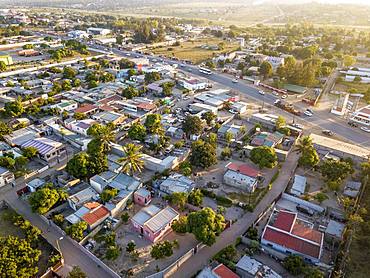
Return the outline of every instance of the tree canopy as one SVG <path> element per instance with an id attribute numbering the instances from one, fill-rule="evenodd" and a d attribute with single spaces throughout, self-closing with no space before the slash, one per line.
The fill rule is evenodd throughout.
<path id="1" fill-rule="evenodd" d="M 61 189 L 57 189 L 50 183 L 48 183 L 41 188 L 31 194 L 29 198 L 29 202 L 33 211 L 38 213 L 40 214 L 44 214 L 50 210 L 57 202 L 61 200 L 65 200 L 68 196 L 66 192 Z"/>
<path id="2" fill-rule="evenodd" d="M 187 221 L 188 225 L 187 226 L 188 232 L 193 233 L 198 240 L 209 246 L 213 244 L 216 240 L 216 236 L 218 236 L 223 230 L 225 226 L 225 222 L 224 218 L 221 214 L 217 214 L 210 208 L 203 208 L 203 209 L 195 212 L 191 212 L 188 216 Z"/>
<path id="3" fill-rule="evenodd" d="M 140 123 L 133 123 L 128 131 L 128 137 L 133 140 L 145 141 L 144 140 L 145 138 L 147 133 L 146 130 L 145 126 L 144 126 Z"/>
<path id="4" fill-rule="evenodd" d="M 252 162 L 258 165 L 261 169 L 266 167 L 267 168 L 272 168 L 276 166 L 277 164 L 277 156 L 274 149 L 270 147 L 264 146 L 260 146 L 255 148 L 250 152 L 250 158 Z"/>
<path id="5" fill-rule="evenodd" d="M 190 135 L 195 134 L 193 135 L 198 135 L 202 132 L 203 128 L 203 124 L 201 119 L 199 117 L 190 115 L 186 117 L 182 125 L 182 128 L 186 134 Z"/>
<path id="6" fill-rule="evenodd" d="M 190 158 L 190 161 L 192 165 L 200 167 L 204 169 L 206 169 L 213 165 L 217 163 L 217 157 L 216 150 L 215 146 L 209 143 L 202 140 L 199 140 L 192 143 Z"/>

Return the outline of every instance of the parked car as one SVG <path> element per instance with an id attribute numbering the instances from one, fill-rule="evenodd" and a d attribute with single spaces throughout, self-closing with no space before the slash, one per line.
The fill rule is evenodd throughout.
<path id="1" fill-rule="evenodd" d="M 370 128 L 366 127 L 361 127 L 360 129 L 366 132 L 370 133 Z"/>
<path id="2" fill-rule="evenodd" d="M 234 83 L 238 83 L 238 80 L 237 79 L 233 79 L 232 82 Z"/>
<path id="3" fill-rule="evenodd" d="M 232 109 L 230 109 L 229 112 L 233 114 L 237 114 L 238 112 Z"/>
<path id="4" fill-rule="evenodd" d="M 312 109 L 308 108 L 305 110 L 309 112 L 312 114 L 314 113 Z"/>
<path id="5" fill-rule="evenodd" d="M 313 113 L 310 112 L 306 110 L 304 113 L 304 115 L 311 117 L 313 116 Z"/>
<path id="6" fill-rule="evenodd" d="M 280 96 L 279 95 L 276 91 L 273 91 L 272 94 L 276 96 Z"/>
<path id="7" fill-rule="evenodd" d="M 296 123 L 294 123 L 290 125 L 292 126 L 299 129 L 304 129 L 304 126 L 300 124 Z"/>
<path id="8" fill-rule="evenodd" d="M 335 133 L 330 130 L 322 130 L 322 133 L 328 136 L 333 136 L 334 134 Z"/>
<path id="9" fill-rule="evenodd" d="M 265 95 L 265 92 L 261 90 L 259 90 L 259 94 L 264 95 Z"/>
<path id="10" fill-rule="evenodd" d="M 358 127 L 358 124 L 354 122 L 350 122 L 352 121 L 348 122 L 348 124 L 352 127 Z"/>

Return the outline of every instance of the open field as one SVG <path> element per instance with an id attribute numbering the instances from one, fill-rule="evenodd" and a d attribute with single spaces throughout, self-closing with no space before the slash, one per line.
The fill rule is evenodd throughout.
<path id="1" fill-rule="evenodd" d="M 365 103 L 369 104 L 370 102 L 370 90 L 369 92 L 370 85 L 358 82 L 351 82 L 341 81 L 336 83 L 334 89 L 332 90 L 338 91 L 349 92 L 352 90 L 356 93 L 364 94 L 364 98 L 361 100 Z"/>
<path id="2" fill-rule="evenodd" d="M 152 51 L 154 54 L 161 55 L 176 57 L 180 59 L 190 60 L 194 63 L 199 63 L 211 58 L 215 55 L 232 51 L 237 49 L 239 46 L 237 42 L 230 42 L 215 38 L 206 38 L 204 39 L 199 39 L 191 41 L 182 42 L 180 46 L 162 47 L 153 49 Z M 223 50 L 218 50 L 206 49 L 200 47 L 203 45 L 216 46 L 222 42 L 226 45 Z"/>

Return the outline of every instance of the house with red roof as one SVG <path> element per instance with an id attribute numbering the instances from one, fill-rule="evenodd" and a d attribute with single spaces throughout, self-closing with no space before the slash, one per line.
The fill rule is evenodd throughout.
<path id="1" fill-rule="evenodd" d="M 286 256 L 293 254 L 301 256 L 307 261 L 313 263 L 319 262 L 323 251 L 323 245 L 324 233 L 314 229 L 313 224 L 297 217 L 297 213 L 283 210 L 277 211 L 275 210 L 272 214 L 269 221 L 264 230 L 261 239 L 261 244 L 268 250 L 269 248 L 279 252 Z"/>
<path id="2" fill-rule="evenodd" d="M 225 166 L 226 170 L 224 177 L 224 183 L 231 186 L 236 187 L 240 189 L 245 190 L 249 192 L 253 192 L 256 188 L 258 183 L 258 179 L 260 175 L 260 172 L 246 164 L 242 163 L 236 163 L 230 162 Z"/>
<path id="3" fill-rule="evenodd" d="M 203 269 L 196 277 L 199 278 L 239 278 L 239 276 L 223 264 L 221 263 L 215 267 L 211 268 L 213 267 L 208 266 Z"/>

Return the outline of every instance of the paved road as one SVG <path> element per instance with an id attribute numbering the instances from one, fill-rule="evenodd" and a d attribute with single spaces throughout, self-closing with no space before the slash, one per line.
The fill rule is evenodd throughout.
<path id="1" fill-rule="evenodd" d="M 299 155 L 294 152 L 289 155 L 287 160 L 283 165 L 280 171 L 280 175 L 274 183 L 272 188 L 256 207 L 253 213 L 247 213 L 228 229 L 221 234 L 217 239 L 216 243 L 210 247 L 206 247 L 201 250 L 182 265 L 180 267 L 171 277 L 177 278 L 186 277 L 190 277 L 200 269 L 207 265 L 210 259 L 219 251 L 226 246 L 235 242 L 236 238 L 246 232 L 247 228 L 253 224 L 253 223 L 258 217 L 285 189 L 296 167 Z"/>
<path id="2" fill-rule="evenodd" d="M 295 122 L 305 124 L 303 125 L 308 126 L 308 130 L 314 131 L 319 133 L 323 130 L 328 129 L 333 131 L 339 138 L 356 144 L 361 146 L 370 148 L 370 135 L 367 133 L 357 128 L 353 128 L 348 125 L 346 121 L 328 112 L 312 108 L 315 114 L 311 117 L 304 116 L 300 117 L 294 117 Z M 259 90 L 246 81 L 241 80 L 237 83 L 233 82 L 233 77 L 222 73 L 214 72 L 210 75 L 205 75 L 199 72 L 198 67 L 193 65 L 184 64 L 181 62 L 168 59 L 160 58 L 161 61 L 164 61 L 170 64 L 175 64 L 179 65 L 179 69 L 190 74 L 202 77 L 238 92 L 251 101 L 253 101 L 261 105 L 263 101 L 266 104 L 273 106 L 275 101 L 278 97 L 268 93 L 264 95 L 259 94 Z M 152 61 L 160 59 L 157 57 L 135 53 L 127 51 L 112 49 L 113 53 L 121 56 L 132 57 L 145 57 Z M 293 115 L 283 110 L 278 109 L 278 113 L 285 116 L 288 119 L 293 119 Z M 304 104 L 295 105 L 303 111 L 308 107 Z M 104 47 L 97 45 L 90 46 L 104 51 Z"/>
<path id="3" fill-rule="evenodd" d="M 6 200 L 10 205 L 14 209 L 21 215 L 42 231 L 43 235 L 47 240 L 51 244 L 56 248 L 58 248 L 57 244 L 57 240 L 65 236 L 56 229 L 46 224 L 38 214 L 33 213 L 27 203 L 18 198 L 16 191 L 24 187 L 25 182 L 18 178 L 16 187 L 13 188 L 9 185 L 1 188 L 0 193 L 0 199 Z M 64 238 L 58 242 L 59 243 L 65 262 L 65 266 L 62 271 L 68 273 L 72 267 L 72 266 L 77 265 L 87 274 L 89 278 L 113 277 L 102 268 L 97 266 L 97 263 L 87 256 L 77 247 L 68 240 Z M 44 177 L 49 175 L 56 169 L 62 166 L 63 162 L 55 167 L 47 170 L 37 177 Z"/>

